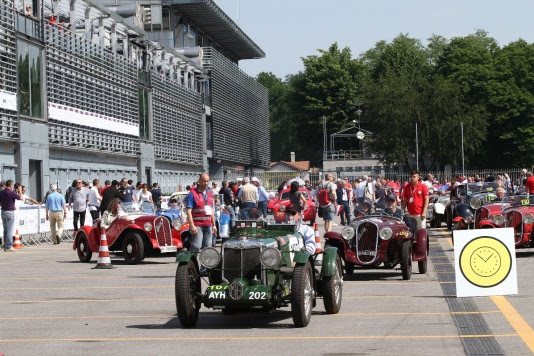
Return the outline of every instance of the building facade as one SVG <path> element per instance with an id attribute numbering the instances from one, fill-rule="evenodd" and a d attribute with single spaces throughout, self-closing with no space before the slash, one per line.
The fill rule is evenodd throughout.
<path id="1" fill-rule="evenodd" d="M 238 61 L 247 58 L 261 58 L 265 54 L 210 0 L 155 1 L 25 0 L 5 0 L 0 5 L 0 160 L 2 180 L 13 179 L 27 186 L 30 196 L 40 199 L 46 191 L 49 183 L 57 183 L 64 189 L 75 179 L 119 179 L 123 177 L 148 183 L 158 182 L 165 193 L 194 182 L 202 171 L 219 172 L 226 167 L 241 166 L 253 171 L 268 167 L 269 159 L 268 111 L 267 90 L 238 68 Z M 224 32 L 232 32 L 236 38 L 225 39 Z M 267 130 L 258 141 L 258 128 Z M 235 133 L 237 128 L 241 134 L 236 141 Z"/>

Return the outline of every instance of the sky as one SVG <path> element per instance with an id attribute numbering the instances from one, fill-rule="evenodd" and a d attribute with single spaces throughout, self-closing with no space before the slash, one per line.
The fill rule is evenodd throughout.
<path id="1" fill-rule="evenodd" d="M 340 48 L 349 47 L 354 58 L 374 47 L 377 42 L 383 40 L 390 42 L 401 33 L 420 40 L 426 46 L 428 38 L 434 34 L 449 38 L 472 34 L 478 29 L 486 30 L 489 37 L 493 37 L 501 47 L 521 38 L 530 43 L 534 42 L 534 1 L 530 0 L 440 0 L 302 0 L 214 0 L 217 5 L 240 26 L 243 31 L 267 54 L 264 59 L 244 60 L 239 62 L 240 68 L 248 74 L 254 76 L 261 72 L 271 72 L 283 80 L 289 74 L 295 74 L 304 69 L 300 58 L 318 54 L 317 49 L 327 49 L 336 41 Z"/>

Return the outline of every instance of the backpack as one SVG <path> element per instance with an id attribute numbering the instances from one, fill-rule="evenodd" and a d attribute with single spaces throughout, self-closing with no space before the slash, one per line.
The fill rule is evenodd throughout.
<path id="1" fill-rule="evenodd" d="M 320 205 L 326 205 L 330 204 L 330 196 L 329 185 L 328 183 L 325 185 L 321 185 L 318 192 L 318 200 Z"/>
<path id="2" fill-rule="evenodd" d="M 373 196 L 373 195 L 370 190 L 369 187 L 369 183 L 367 183 L 365 188 L 364 195 L 365 198 L 370 199 L 372 200 Z"/>

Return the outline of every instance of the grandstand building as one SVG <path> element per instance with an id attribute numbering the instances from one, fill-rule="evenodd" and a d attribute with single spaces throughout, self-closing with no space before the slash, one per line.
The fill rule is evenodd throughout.
<path id="1" fill-rule="evenodd" d="M 216 176 L 239 167 L 255 172 L 267 168 L 270 161 L 267 90 L 237 67 L 240 60 L 265 57 L 264 52 L 211 0 L 159 0 L 137 1 L 113 0 L 3 0 L 0 4 L 0 171 L 2 180 L 13 179 L 27 186 L 30 197 L 41 199 L 50 183 L 58 183 L 64 189 L 76 178 L 105 180 L 125 177 L 148 183 L 158 182 L 164 192 L 172 192 L 196 180 L 200 172 L 207 171 Z"/>

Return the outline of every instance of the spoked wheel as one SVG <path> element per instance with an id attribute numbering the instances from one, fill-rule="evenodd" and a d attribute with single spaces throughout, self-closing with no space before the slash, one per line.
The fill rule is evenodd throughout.
<path id="1" fill-rule="evenodd" d="M 192 260 L 188 262 L 180 264 L 177 268 L 175 283 L 175 296 L 177 312 L 181 325 L 185 328 L 195 327 L 198 320 L 200 305 L 200 301 L 197 293 L 200 293 L 201 283 L 198 270 Z"/>
<path id="2" fill-rule="evenodd" d="M 336 267 L 335 272 L 333 276 L 323 277 L 323 300 L 325 309 L 328 314 L 337 314 L 339 311 L 341 306 L 342 296 L 343 279 L 342 272 L 341 260 L 339 256 L 337 256 L 336 261 Z"/>
<path id="3" fill-rule="evenodd" d="M 299 265 L 294 268 L 292 280 L 291 303 L 291 311 L 293 320 L 296 327 L 303 327 L 307 326 L 311 318 L 314 299 L 313 278 L 313 272 L 309 262 L 303 265 Z"/>
<path id="4" fill-rule="evenodd" d="M 124 237 L 123 244 L 122 249 L 123 247 L 123 254 L 126 262 L 133 265 L 137 264 L 144 259 L 144 246 L 143 241 L 141 237 L 138 233 L 134 233 L 130 232 Z"/>
<path id="5" fill-rule="evenodd" d="M 402 245 L 402 251 L 401 266 L 402 276 L 404 280 L 408 280 L 411 278 L 412 270 L 412 241 L 410 240 L 405 240 Z"/>
<path id="6" fill-rule="evenodd" d="M 77 235 L 76 240 L 77 238 L 76 248 L 79 259 L 82 262 L 88 262 L 90 261 L 92 256 L 92 252 L 90 249 L 89 242 L 85 232 L 84 232 L 80 230 Z"/>

